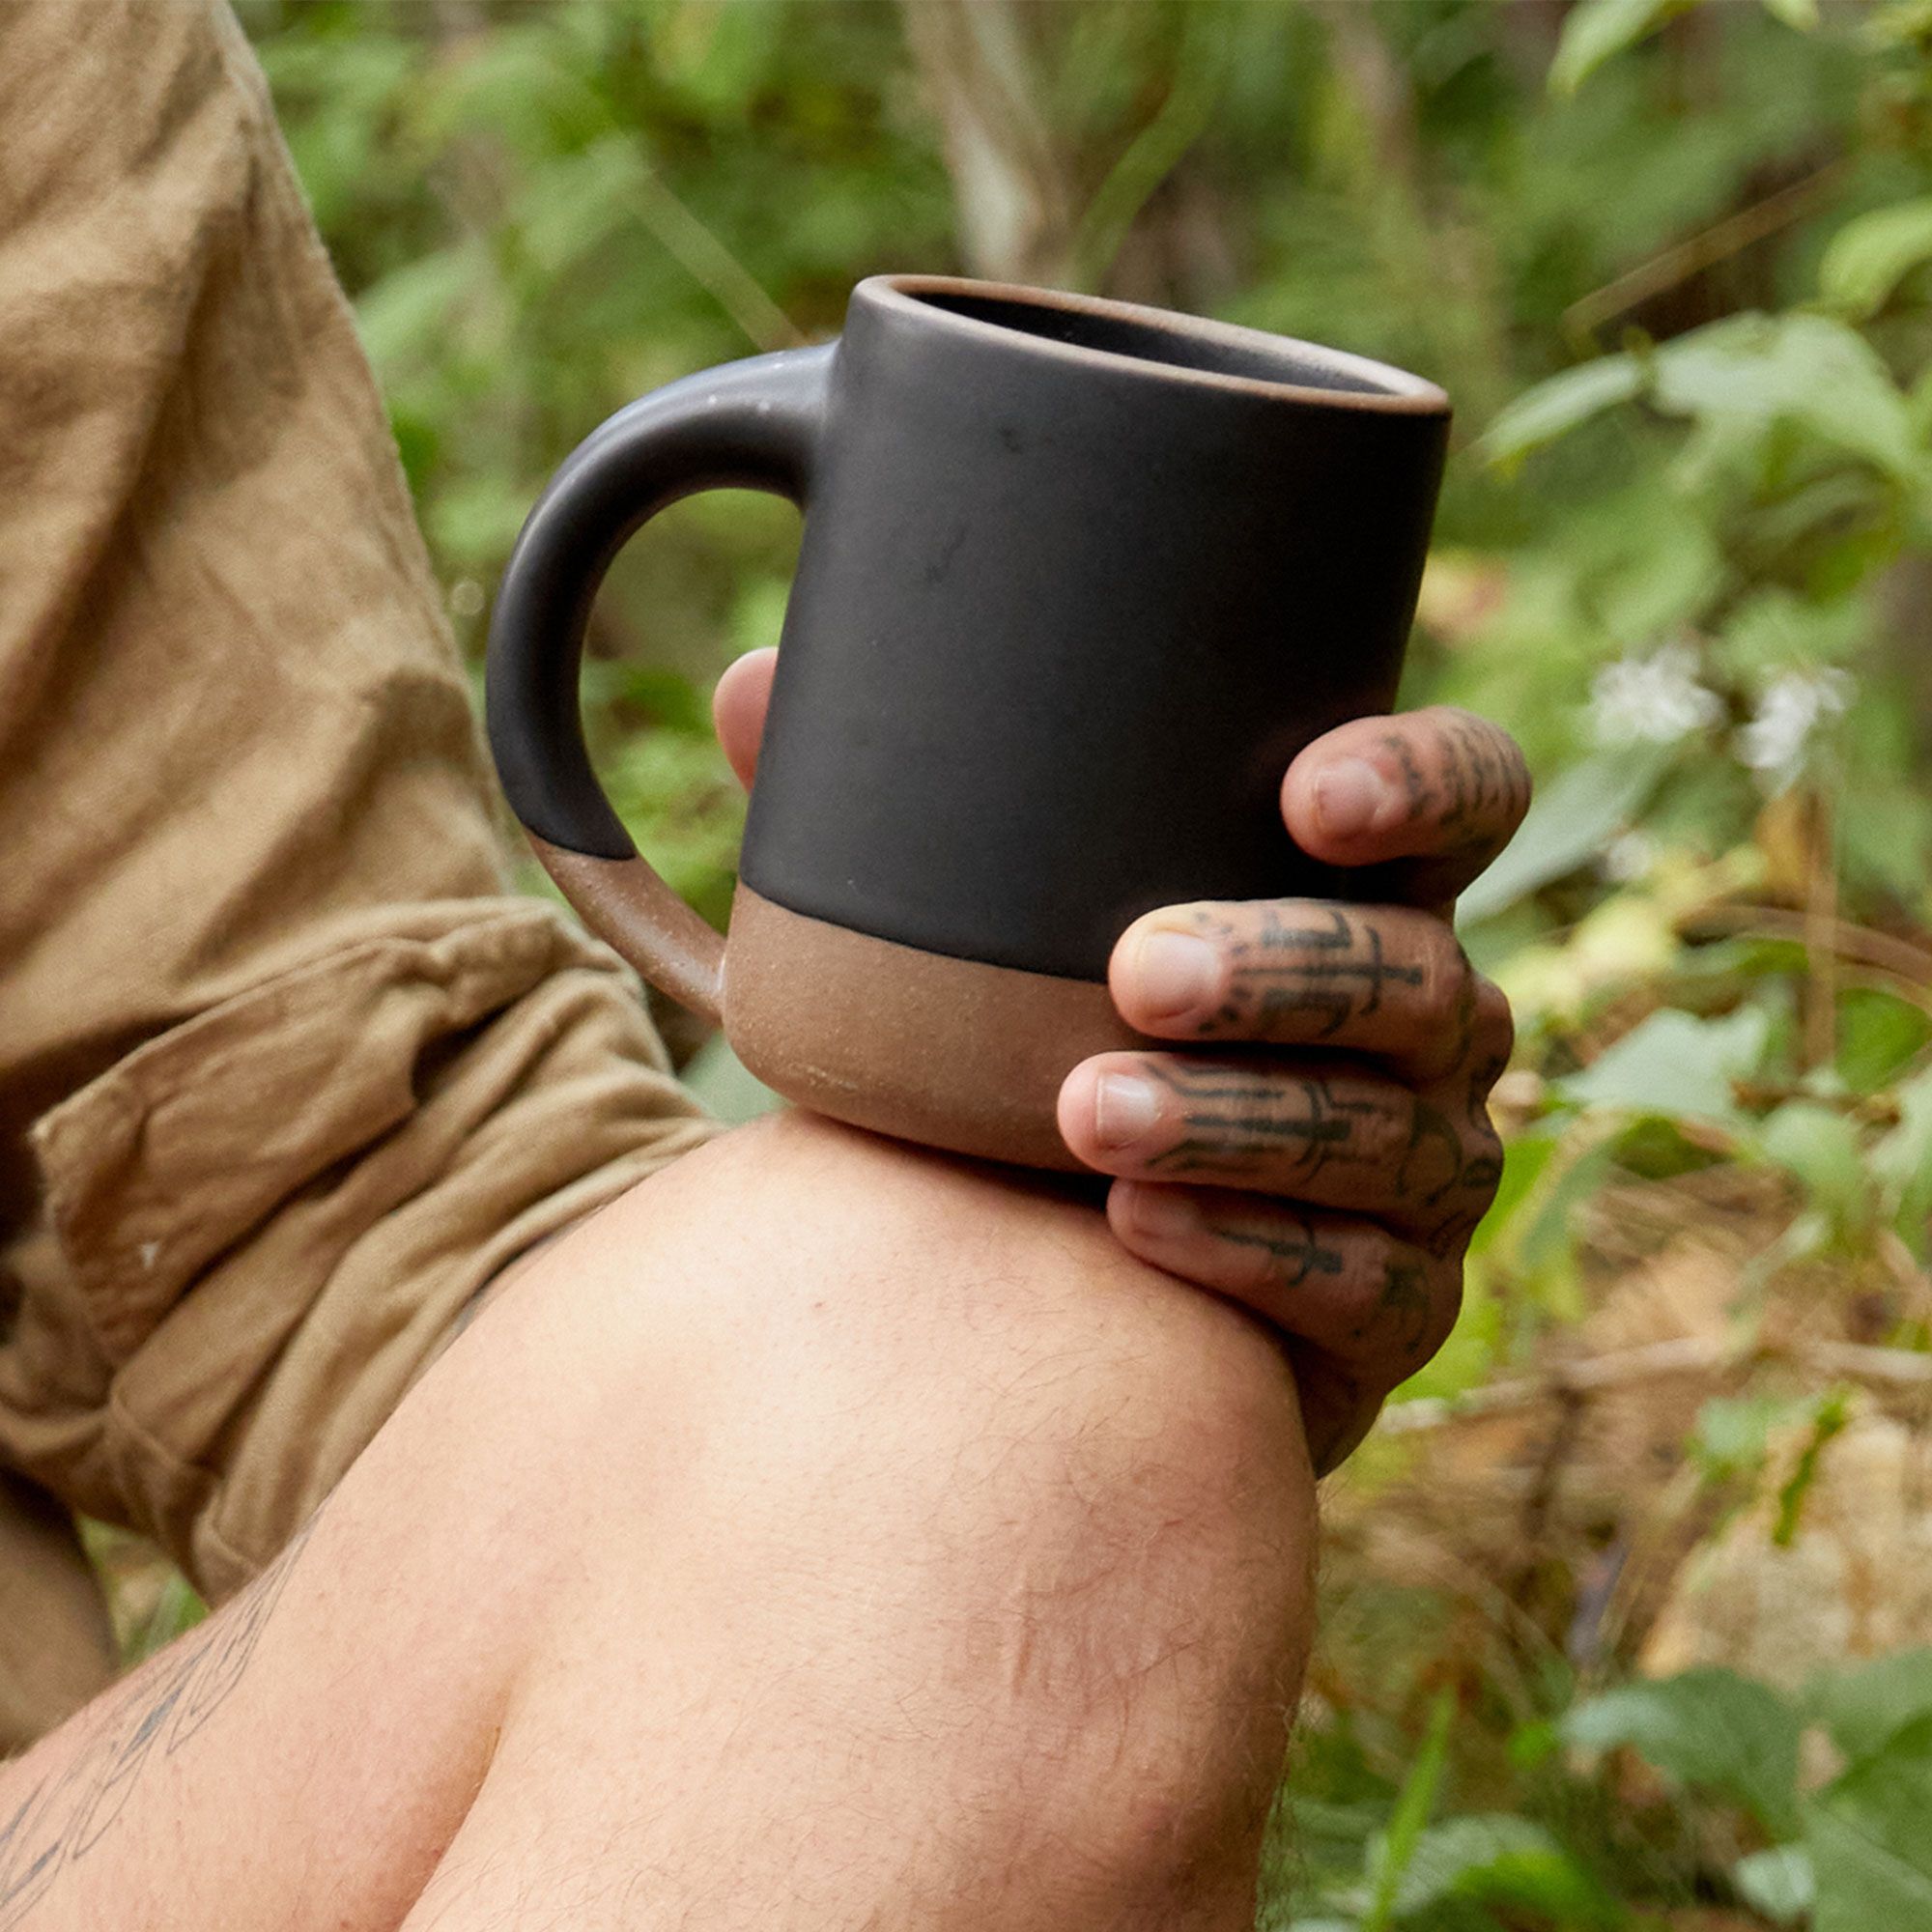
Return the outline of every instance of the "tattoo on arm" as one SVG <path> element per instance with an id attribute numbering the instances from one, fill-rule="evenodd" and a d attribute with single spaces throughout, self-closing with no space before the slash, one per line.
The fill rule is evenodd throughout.
<path id="1" fill-rule="evenodd" d="M 107 1833 L 156 1758 L 171 1757 L 206 1725 L 243 1677 L 321 1512 L 317 1513 L 248 1589 L 209 1625 L 182 1639 L 120 1692 L 108 1694 L 89 1740 L 63 1770 L 43 1780 L 10 1816 L 0 1816 L 0 1932 L 24 1925 L 62 1872 L 84 1858 Z"/>

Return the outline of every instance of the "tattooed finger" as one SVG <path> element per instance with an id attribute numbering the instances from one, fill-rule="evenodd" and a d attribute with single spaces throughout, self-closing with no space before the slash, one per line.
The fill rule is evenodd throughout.
<path id="1" fill-rule="evenodd" d="M 1249 902 L 1203 902 L 1161 909 L 1136 922 L 1122 938 L 1110 963 L 1110 986 L 1119 1011 L 1137 1030 L 1163 1037 L 1323 1046 L 1375 1055 L 1425 1079 L 1447 1075 L 1472 1058 L 1507 1057 L 1507 1007 L 1499 992 L 1476 975 L 1445 921 L 1403 906 L 1350 906 L 1328 900 L 1284 899 Z"/>
<path id="2" fill-rule="evenodd" d="M 1282 803 L 1288 829 L 1304 850 L 1329 863 L 1355 866 L 1426 858 L 1455 862 L 1445 876 L 1464 885 L 1512 837 L 1529 806 L 1530 781 L 1520 751 L 1507 734 L 1487 721 L 1452 707 L 1432 707 L 1400 716 L 1350 721 L 1317 740 L 1294 760 L 1283 784 Z"/>
<path id="3" fill-rule="evenodd" d="M 1240 1188 L 1376 1216 L 1452 1248 L 1456 1228 L 1472 1226 L 1493 1192 L 1499 1174 L 1495 1139 L 1486 1120 L 1471 1120 L 1465 1095 L 1453 1087 L 1417 1092 L 1350 1063 L 1114 1052 L 1076 1066 L 1061 1090 L 1059 1121 L 1072 1152 L 1097 1170 L 1124 1178 Z"/>
<path id="4" fill-rule="evenodd" d="M 1110 1192 L 1108 1213 L 1119 1239 L 1143 1259 L 1242 1302 L 1286 1336 L 1308 1343 L 1350 1373 L 1357 1398 L 1378 1397 L 1419 1368 L 1447 1336 L 1461 1306 L 1461 1269 L 1370 1221 L 1327 1214 L 1295 1203 L 1259 1200 L 1243 1194 L 1122 1181 Z"/>

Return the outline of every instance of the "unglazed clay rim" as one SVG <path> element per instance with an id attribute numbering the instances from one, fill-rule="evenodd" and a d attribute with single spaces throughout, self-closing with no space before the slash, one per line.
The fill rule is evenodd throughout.
<path id="1" fill-rule="evenodd" d="M 1322 407 L 1408 415 L 1448 414 L 1451 407 L 1446 391 L 1424 378 L 1368 357 L 1251 327 L 1108 298 L 1014 284 L 936 275 L 901 274 L 867 278 L 854 290 L 888 308 L 921 316 L 933 326 L 966 332 L 983 341 L 1000 341 L 1084 365 L 1138 372 L 1147 380 L 1178 380 L 1232 391 Z M 1058 340 L 937 306 L 922 298 L 936 294 L 1093 316 L 1265 355 L 1290 354 L 1349 380 L 1381 385 L 1364 389 L 1337 389 L 1196 368 Z"/>
<path id="2" fill-rule="evenodd" d="M 1122 1020 L 1104 981 L 1044 974 L 935 952 L 792 910 L 739 879 L 734 895 L 724 978 L 724 1030 L 747 1069 L 788 1099 L 859 1127 L 974 1157 L 1070 1173 L 1093 1172 L 1067 1147 L 1057 1122 L 1058 1094 L 1071 1067 L 1096 1053 L 1162 1048 Z"/>

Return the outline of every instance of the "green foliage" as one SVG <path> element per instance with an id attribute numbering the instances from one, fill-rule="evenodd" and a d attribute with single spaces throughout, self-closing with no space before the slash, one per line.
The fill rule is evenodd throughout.
<path id="1" fill-rule="evenodd" d="M 1396 1919 L 1409 1923 L 1461 1907 L 1487 1908 L 1510 1920 L 1522 1916 L 1583 1931 L 1624 1924 L 1628 1915 L 1591 1872 L 1542 1827 L 1514 1815 L 1470 1813 L 1447 1821 L 1420 1834 L 1393 1901 Z"/>
<path id="2" fill-rule="evenodd" d="M 1583 0 L 1568 14 L 1549 75 L 1551 88 L 1562 94 L 1572 94 L 1607 60 L 1624 51 L 1693 4 L 1695 0 Z"/>
<path id="3" fill-rule="evenodd" d="M 1881 1755 L 1899 1732 L 1932 1716 L 1932 1649 L 1907 1651 L 1820 1673 L 1805 1689 L 1800 1703 L 1806 1721 L 1820 1725 L 1850 1761 L 1863 1761 Z"/>
<path id="4" fill-rule="evenodd" d="M 1907 275 L 1932 258 L 1932 198 L 1920 198 L 1871 212 L 1847 223 L 1833 237 L 1819 265 L 1820 297 L 1858 319 L 1868 318 L 1882 308 Z"/>
<path id="5" fill-rule="evenodd" d="M 1464 893 L 1458 911 L 1463 922 L 1475 923 L 1492 917 L 1530 895 L 1595 863 L 1614 838 L 1637 821 L 1668 760 L 1657 747 L 1585 756 L 1557 775 L 1533 801 L 1528 816 L 1504 854 Z"/>
<path id="6" fill-rule="evenodd" d="M 1423 1744 L 1399 1793 L 1386 1829 L 1370 1842 L 1368 1865 L 1371 1891 L 1361 1932 L 1386 1932 L 1403 1901 L 1430 1814 L 1435 1805 L 1446 1762 L 1450 1728 L 1455 1714 L 1453 1697 L 1445 1691 L 1436 1696 Z"/>
<path id="7" fill-rule="evenodd" d="M 1631 1912 L 1577 1836 L 1586 1784 L 1613 1777 L 1625 1755 L 1660 1772 L 1715 1823 L 1727 1809 L 1762 1840 L 1732 1859 L 1725 1877 L 1734 1897 L 1774 1924 L 1810 1924 L 1815 1932 L 1932 1927 L 1932 1843 L 1922 1828 L 1932 1797 L 1932 1652 L 1921 1651 L 1823 1672 L 1797 1697 L 1724 1670 L 1705 1668 L 1619 1688 L 1573 1705 L 1549 1735 L 1567 1748 L 1556 1787 L 1545 1783 L 1543 1802 L 1572 1832 L 1515 1813 L 1469 1812 L 1430 1826 L 1447 1778 L 1445 1703 L 1439 1698 L 1410 1774 L 1395 1797 L 1328 1807 L 1304 1800 L 1297 1813 L 1306 1845 L 1323 1849 L 1298 1926 L 1325 1924 L 1354 1932 L 1510 1925 L 1592 1929 L 1631 1923 Z M 1801 1777 L 1802 1740 L 1808 1728 L 1831 1742 L 1840 1768 L 1821 1782 Z M 1518 1755 L 1525 1763 L 1551 1764 L 1547 1746 Z M 1358 1843 L 1360 1863 L 1351 1874 L 1344 1846 Z M 1628 1860 L 1610 1859 L 1626 1880 L 1635 1875 Z"/>
<path id="8" fill-rule="evenodd" d="M 1577 1707 L 1567 1717 L 1561 1731 L 1571 1745 L 1598 1752 L 1625 1746 L 1685 1784 L 1716 1791 L 1740 1803 L 1775 1836 L 1789 1836 L 1797 1824 L 1796 1796 L 1800 1727 L 1796 1715 L 1773 1690 L 1721 1669 L 1692 1670 L 1663 1681 L 1631 1684 Z"/>

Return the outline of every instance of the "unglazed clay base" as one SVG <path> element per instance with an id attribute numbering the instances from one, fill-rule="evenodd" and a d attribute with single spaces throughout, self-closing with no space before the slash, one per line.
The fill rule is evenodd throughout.
<path id="1" fill-rule="evenodd" d="M 918 950 L 788 911 L 740 883 L 734 899 L 724 975 L 724 1029 L 740 1059 L 762 1082 L 800 1105 L 871 1130 L 963 1153 L 1039 1168 L 1088 1172 L 1066 1148 L 1055 1123 L 1055 1104 L 1065 1075 L 1095 1052 L 1155 1045 L 1121 1021 L 1104 984 L 994 966 Z"/>

